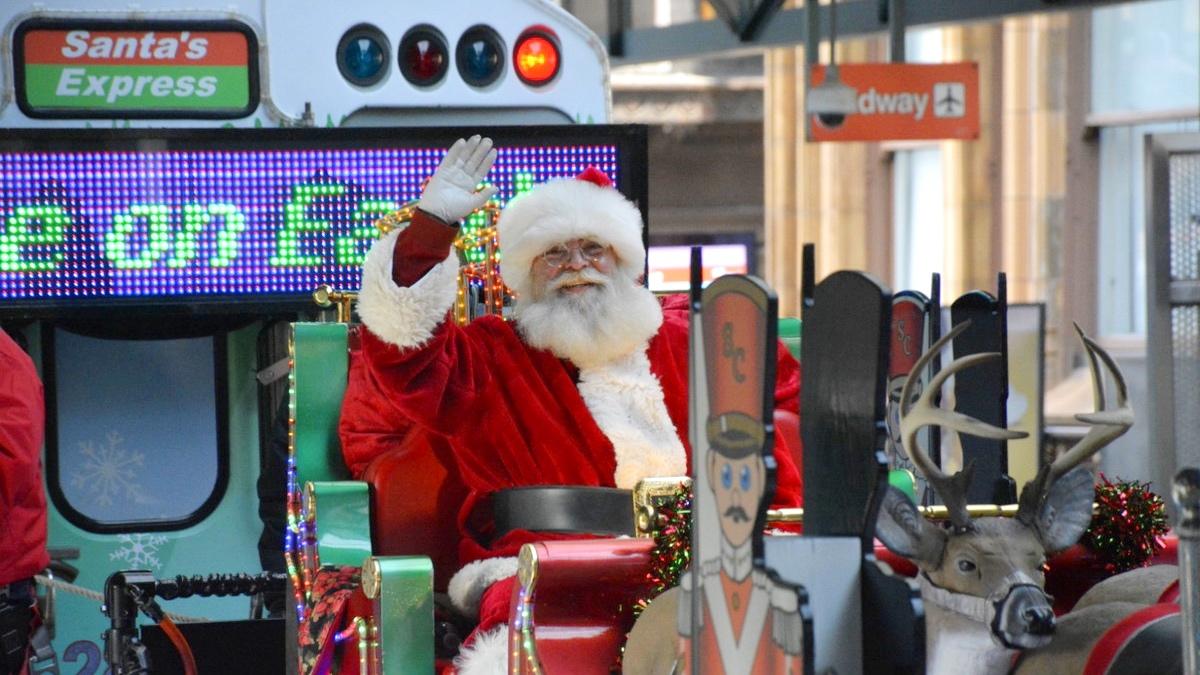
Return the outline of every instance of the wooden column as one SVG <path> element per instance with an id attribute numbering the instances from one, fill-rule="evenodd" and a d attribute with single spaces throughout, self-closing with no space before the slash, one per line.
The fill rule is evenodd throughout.
<path id="1" fill-rule="evenodd" d="M 802 127 L 796 122 L 803 119 L 796 111 L 803 109 L 803 49 L 771 49 L 764 53 L 764 247 L 765 279 L 779 295 L 779 311 L 781 316 L 799 316 L 798 292 L 800 285 L 800 252 L 803 241 L 798 215 L 799 180 L 795 170 L 799 162 L 799 154 L 805 150 Z"/>
<path id="2" fill-rule="evenodd" d="M 942 143 L 943 170 L 946 208 L 945 221 L 946 243 L 944 251 L 943 296 L 948 301 L 969 290 L 978 289 L 996 292 L 996 273 L 1001 270 L 1000 235 L 1000 203 L 996 197 L 1000 191 L 1000 126 L 1001 93 L 999 85 L 1000 69 L 1000 29 L 995 23 L 945 28 L 943 32 L 943 58 L 945 62 L 974 61 L 979 63 L 980 101 L 980 137 L 973 141 L 948 141 Z"/>
<path id="3" fill-rule="evenodd" d="M 890 175 L 878 143 L 806 143 L 804 139 L 804 51 L 802 47 L 769 50 L 765 55 L 764 183 L 765 187 L 765 277 L 780 296 L 780 315 L 799 315 L 800 253 L 805 242 L 817 245 L 817 279 L 839 269 L 865 269 L 890 282 L 891 255 L 890 214 Z M 886 49 L 881 37 L 838 44 L 838 62 L 868 61 L 882 58 Z"/>
<path id="4" fill-rule="evenodd" d="M 1067 72 L 1075 75 L 1066 78 L 1065 122 L 1066 164 L 1064 218 L 1060 249 L 1062 254 L 1061 311 L 1047 318 L 1052 337 L 1047 340 L 1046 376 L 1048 382 L 1057 382 L 1070 373 L 1074 355 L 1082 350 L 1073 333 L 1072 320 L 1092 336 L 1097 334 L 1098 279 L 1096 267 L 1098 259 L 1099 139 L 1086 127 L 1086 118 L 1091 106 L 1091 10 L 1081 10 L 1066 14 L 1066 48 Z"/>

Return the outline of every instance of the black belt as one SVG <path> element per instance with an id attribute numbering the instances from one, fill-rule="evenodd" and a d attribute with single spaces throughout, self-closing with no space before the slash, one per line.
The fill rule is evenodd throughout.
<path id="1" fill-rule="evenodd" d="M 496 539 L 516 529 L 544 532 L 569 533 L 586 533 L 611 536 L 634 535 L 632 492 L 615 488 L 560 486 L 539 486 L 502 490 L 494 493 L 492 502 Z"/>

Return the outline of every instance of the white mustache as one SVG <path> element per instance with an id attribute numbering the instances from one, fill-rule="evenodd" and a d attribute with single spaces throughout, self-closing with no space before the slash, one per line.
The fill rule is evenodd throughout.
<path id="1" fill-rule="evenodd" d="M 600 272 L 591 268 L 584 268 L 575 272 L 565 272 L 559 275 L 552 283 L 551 290 L 558 290 L 568 285 L 584 282 L 607 286 L 609 282 L 609 278 Z"/>

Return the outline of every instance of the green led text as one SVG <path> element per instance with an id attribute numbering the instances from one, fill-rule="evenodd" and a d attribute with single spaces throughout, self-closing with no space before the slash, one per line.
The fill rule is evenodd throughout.
<path id="1" fill-rule="evenodd" d="M 347 186 L 330 183 L 316 183 L 293 186 L 291 200 L 285 205 L 284 224 L 277 234 L 275 253 L 269 260 L 271 265 L 293 267 L 297 266 L 306 267 L 320 266 L 323 262 L 318 255 L 307 255 L 300 252 L 301 232 L 317 232 L 329 229 L 329 222 L 324 220 L 309 219 L 306 208 L 315 201 L 323 197 L 344 195 Z"/>
<path id="2" fill-rule="evenodd" d="M 339 265 L 361 266 L 365 258 L 365 248 L 379 236 L 373 222 L 389 213 L 400 208 L 399 203 L 389 200 L 379 200 L 370 199 L 360 202 L 355 212 L 355 221 L 350 235 L 338 237 L 335 244 L 336 258 Z"/>
<path id="3" fill-rule="evenodd" d="M 22 256 L 22 249 L 59 245 L 63 243 L 66 229 L 71 221 L 65 211 L 59 205 L 22 205 L 15 208 L 13 214 L 6 219 L 4 230 L 0 234 L 0 272 L 42 272 L 54 270 L 65 254 L 60 250 L 50 251 L 48 256 L 28 260 Z"/>
<path id="4" fill-rule="evenodd" d="M 162 204 L 132 204 L 125 212 L 114 216 L 113 227 L 106 233 L 104 246 L 105 256 L 117 269 L 147 269 L 152 267 L 171 246 L 170 219 L 170 207 Z M 130 241 L 140 222 L 145 222 L 147 243 L 135 254 L 131 251 L 133 246 Z"/>

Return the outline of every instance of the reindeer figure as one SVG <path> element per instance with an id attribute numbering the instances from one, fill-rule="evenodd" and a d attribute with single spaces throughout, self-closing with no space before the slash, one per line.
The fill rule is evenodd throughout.
<path id="1" fill-rule="evenodd" d="M 1045 593 L 1043 569 L 1047 555 L 1071 546 L 1081 537 L 1092 518 L 1093 483 L 1090 471 L 1078 465 L 1125 432 L 1134 423 L 1123 376 L 1110 356 L 1075 326 L 1089 356 L 1097 412 L 1076 417 L 1092 426 L 1084 438 L 1039 473 L 1021 492 L 1017 517 L 972 518 L 968 513 L 966 494 L 972 470 L 971 465 L 951 476 L 940 471 L 917 441 L 917 430 L 935 424 L 960 432 L 990 438 L 1019 438 L 1026 434 L 998 428 L 956 412 L 936 407 L 931 401 L 948 376 L 1000 355 L 993 353 L 971 355 L 956 360 L 938 374 L 915 402 L 910 404 L 910 386 L 919 379 L 910 375 L 900 398 L 902 443 L 918 468 L 947 506 L 950 521 L 945 528 L 925 520 L 904 494 L 891 487 L 883 498 L 875 534 L 892 551 L 916 562 L 926 614 L 927 673 L 1009 673 L 1016 652 L 1045 646 L 1055 633 L 1056 622 L 1050 600 Z M 912 373 L 919 374 L 935 354 L 967 325 L 962 323 L 938 341 L 913 367 Z M 1100 362 L 1111 375 L 1116 385 L 1117 408 L 1106 409 Z"/>

